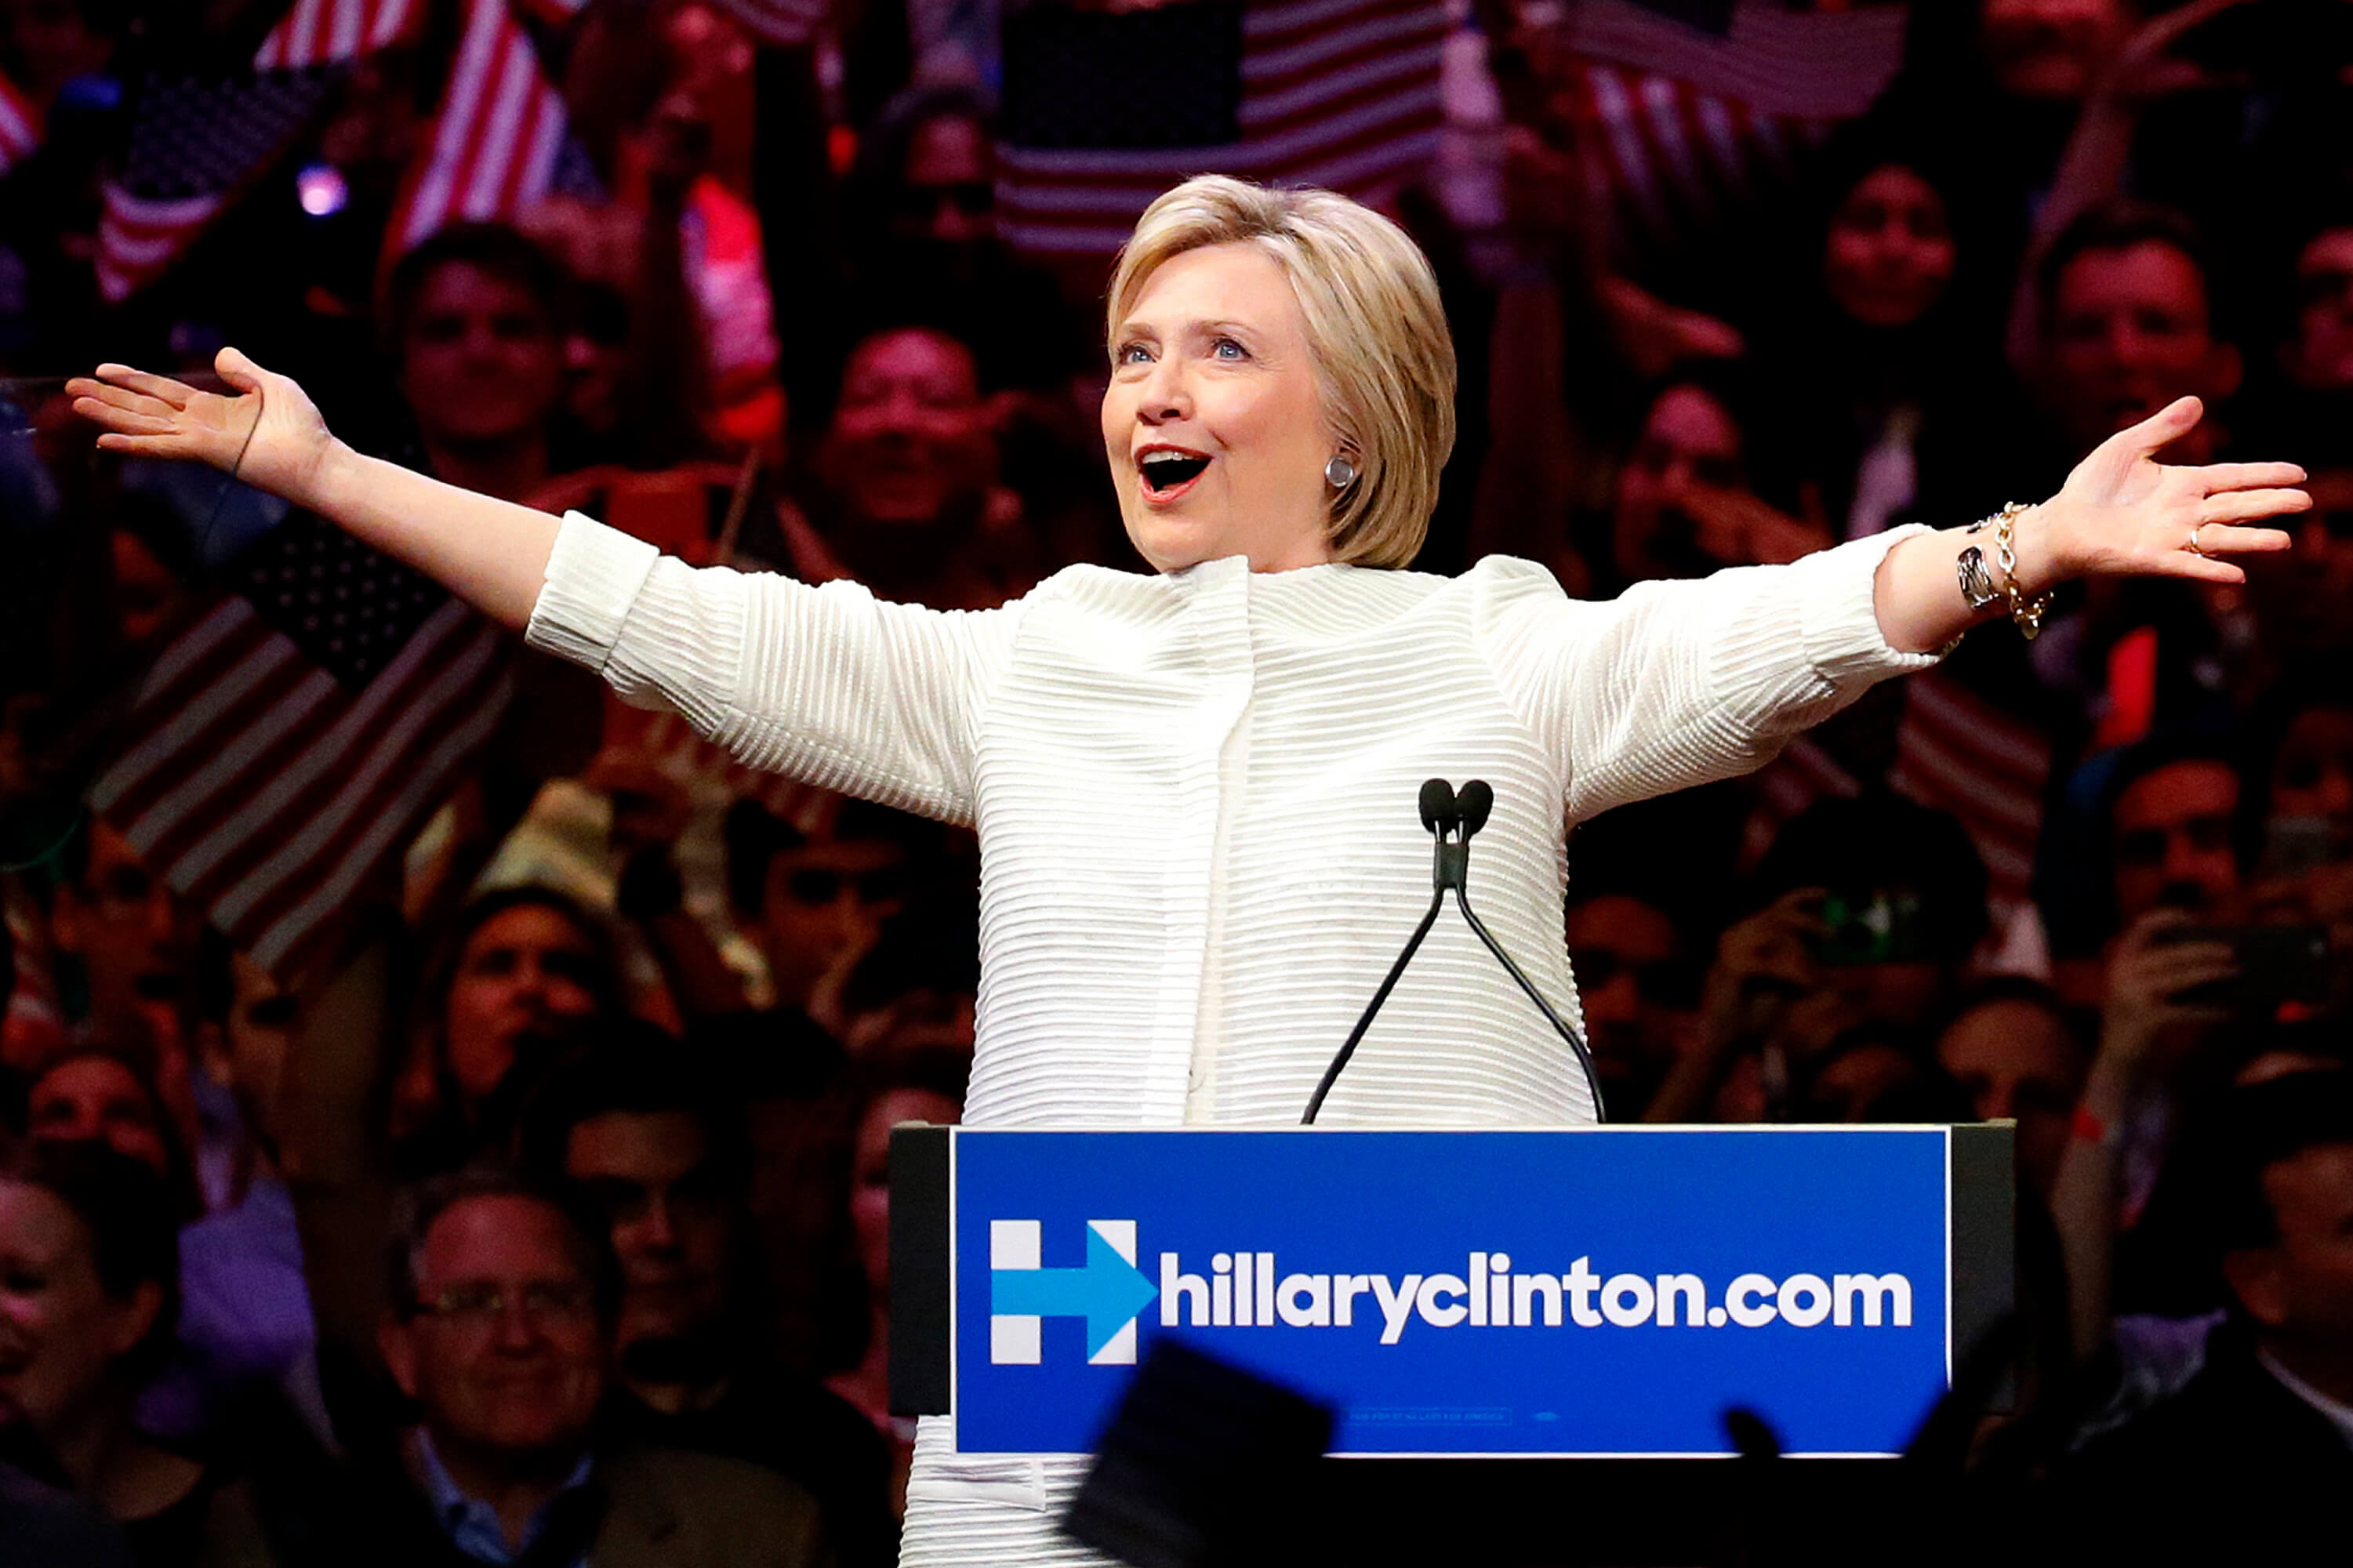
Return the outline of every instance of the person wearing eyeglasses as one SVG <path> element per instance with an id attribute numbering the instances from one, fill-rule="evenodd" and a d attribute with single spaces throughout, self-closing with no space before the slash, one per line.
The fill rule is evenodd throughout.
<path id="1" fill-rule="evenodd" d="M 2095 574 L 2241 582 L 2233 556 L 2289 546 L 2265 521 L 2309 504 L 2291 463 L 2167 468 L 2154 457 L 2198 425 L 2200 405 L 2185 397 L 2100 445 L 2048 502 L 2005 507 L 1975 527 L 1896 529 L 1793 561 L 1576 602 L 1537 564 L 1493 556 L 1457 578 L 1412 572 L 1455 435 L 1456 358 L 1433 268 L 1401 228 L 1343 195 L 1199 175 L 1149 205 L 1110 280 L 1101 436 L 1124 522 L 1149 575 L 1076 565 L 1001 609 L 955 614 L 883 603 L 858 586 L 693 569 L 582 516 L 556 520 L 353 455 L 294 384 L 227 350 L 216 360 L 237 399 L 111 363 L 67 389 L 111 451 L 205 460 L 293 499 L 444 582 L 539 646 L 602 672 L 626 701 L 676 710 L 746 763 L 976 829 L 982 851 L 979 1005 L 967 1120 L 975 1127 L 1293 1126 L 1428 892 L 1429 849 L 1415 795 L 1431 774 L 1487 780 L 1496 801 L 1480 845 L 1485 921 L 1552 996 L 1573 994 L 1563 931 L 1567 826 L 1621 805 L 1752 770 L 1875 682 L 1924 668 L 1972 627 L 2001 618 L 2031 635 L 2057 584 Z M 1577 1124 L 1597 1115 L 1584 1078 L 1483 950 L 1453 941 L 1427 947 L 1326 1109 L 1324 1125 L 1366 1127 Z M 1089 1562 L 1050 1528 L 1080 1468 L 956 1455 L 945 1423 L 918 1435 L 902 1563 Z"/>
<path id="2" fill-rule="evenodd" d="M 343 1519 L 324 1509 L 320 1525 L 338 1532 L 352 1562 L 503 1568 L 671 1568 L 695 1564 L 803 1568 L 832 1563 L 816 1502 L 794 1482 L 738 1460 L 654 1448 L 603 1449 L 596 1420 L 607 1386 L 622 1284 L 601 1220 L 565 1190 L 506 1170 L 478 1168 L 427 1181 L 404 1194 L 392 1226 L 390 1296 L 376 1336 L 385 1368 L 416 1413 L 392 1466 Z"/>
<path id="3" fill-rule="evenodd" d="M 708 1070 L 681 1070 L 681 1046 L 652 1026 L 634 1021 L 610 1029 L 554 1075 L 526 1117 L 521 1143 L 527 1164 L 576 1183 L 606 1218 L 622 1277 L 615 1373 L 603 1415 L 608 1431 L 633 1440 L 721 1455 L 765 1467 L 806 1487 L 820 1502 L 841 1568 L 885 1568 L 896 1559 L 896 1529 L 887 1501 L 891 1456 L 860 1411 L 776 1357 L 747 1208 L 754 1152 L 737 1084 Z"/>

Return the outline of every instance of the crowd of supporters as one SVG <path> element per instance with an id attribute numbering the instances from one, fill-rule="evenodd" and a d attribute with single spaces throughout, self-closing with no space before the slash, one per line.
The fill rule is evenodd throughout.
<path id="1" fill-rule="evenodd" d="M 170 752 L 141 696 L 203 656 L 192 641 L 284 510 L 211 477 L 104 459 L 65 408 L 61 380 L 105 358 L 197 375 L 225 342 L 304 383 L 340 434 L 459 484 L 549 510 L 580 509 L 685 555 L 955 610 L 995 606 L 1074 562 L 1131 567 L 1095 431 L 1103 255 L 1017 249 L 997 222 L 996 6 L 844 0 L 792 42 L 716 0 L 522 1 L 569 126 L 553 189 L 497 223 L 456 219 L 406 247 L 386 239 L 457 44 L 457 5 L 417 0 L 425 26 L 330 73 L 296 142 L 127 295 L 100 285 L 130 115 L 156 80 L 250 62 L 280 0 L 0 0 L 0 108 L 41 133 L 0 159 L 0 1558 L 13 1563 L 890 1563 L 913 1432 L 888 1409 L 887 1129 L 956 1118 L 978 1000 L 976 852 L 968 834 L 777 780 L 512 647 L 430 798 L 368 797 L 401 836 L 322 895 L 299 855 L 264 895 L 215 869 L 239 812 L 297 841 L 332 783 L 272 794 L 270 711 L 202 712 L 203 753 Z M 1780 561 L 1911 521 L 1949 527 L 2046 494 L 2097 440 L 2188 394 L 2210 411 L 2177 457 L 2302 463 L 2316 503 L 2242 586 L 2112 580 L 2065 595 L 2032 643 L 1997 622 L 1741 779 L 1608 814 L 1572 832 L 1567 932 L 1586 1029 L 1621 1121 L 2017 1121 L 2020 1312 L 1918 1440 L 1942 1543 L 2063 1560 L 2285 1560 L 2333 1536 L 2353 1480 L 2353 6 L 2341 0 L 1916 0 L 1901 68 L 1864 113 L 1775 121 L 1663 77 L 1596 71 L 1550 0 L 1455 4 L 1440 156 L 1372 192 L 1436 263 L 1461 354 L 1461 434 L 1419 570 L 1451 574 L 1495 551 L 1537 559 L 1579 595 Z M 1633 1560 L 1692 1561 L 1661 1518 L 1615 1535 Z M 142 744 L 179 772 L 122 782 Z M 1582 1561 L 1567 1528 L 1532 1560 Z"/>

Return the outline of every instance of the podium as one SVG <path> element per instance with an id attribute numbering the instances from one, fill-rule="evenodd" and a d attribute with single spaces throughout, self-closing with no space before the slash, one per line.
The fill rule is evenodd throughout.
<path id="1" fill-rule="evenodd" d="M 1166 1336 L 1298 1391 L 1333 1410 L 1335 1458 L 1648 1459 L 1728 1455 L 1727 1411 L 1759 1415 L 1789 1456 L 1862 1458 L 1900 1454 L 1973 1346 L 2012 1309 L 2014 1211 L 2011 1124 L 1946 1127 L 1610 1127 L 1558 1131 L 1022 1131 L 910 1126 L 892 1134 L 891 1394 L 899 1414 L 953 1415 L 956 1449 L 969 1453 L 1089 1453 L 1155 1337 Z"/>

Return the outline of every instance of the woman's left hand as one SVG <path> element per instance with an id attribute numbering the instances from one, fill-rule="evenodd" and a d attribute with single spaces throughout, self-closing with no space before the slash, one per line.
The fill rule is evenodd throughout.
<path id="1" fill-rule="evenodd" d="M 2037 510 L 2046 516 L 2041 588 L 2057 581 L 2093 575 L 2168 575 L 2230 584 L 2245 581 L 2244 569 L 2225 557 L 2288 550 L 2293 539 L 2280 529 L 2251 525 L 2305 510 L 2311 505 L 2302 468 L 2291 463 L 2229 463 L 2195 467 L 2161 465 L 2154 455 L 2197 426 L 2203 409 L 2196 397 L 2182 397 L 2156 415 L 2103 442 L 2073 470 L 2058 495 Z"/>

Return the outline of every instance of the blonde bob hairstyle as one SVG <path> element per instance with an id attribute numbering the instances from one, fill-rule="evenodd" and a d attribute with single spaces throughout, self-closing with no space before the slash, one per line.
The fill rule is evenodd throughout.
<path id="1" fill-rule="evenodd" d="M 1403 569 L 1423 543 L 1443 468 L 1455 440 L 1456 359 L 1435 279 L 1423 254 L 1395 224 L 1345 196 L 1317 188 L 1271 189 L 1219 174 L 1189 178 L 1152 202 L 1119 255 L 1108 295 L 1107 338 L 1112 342 L 1156 268 L 1187 251 L 1224 244 L 1254 245 L 1281 265 L 1303 310 L 1326 423 L 1358 477 L 1335 491 L 1326 531 L 1335 559 L 1362 566 Z"/>

